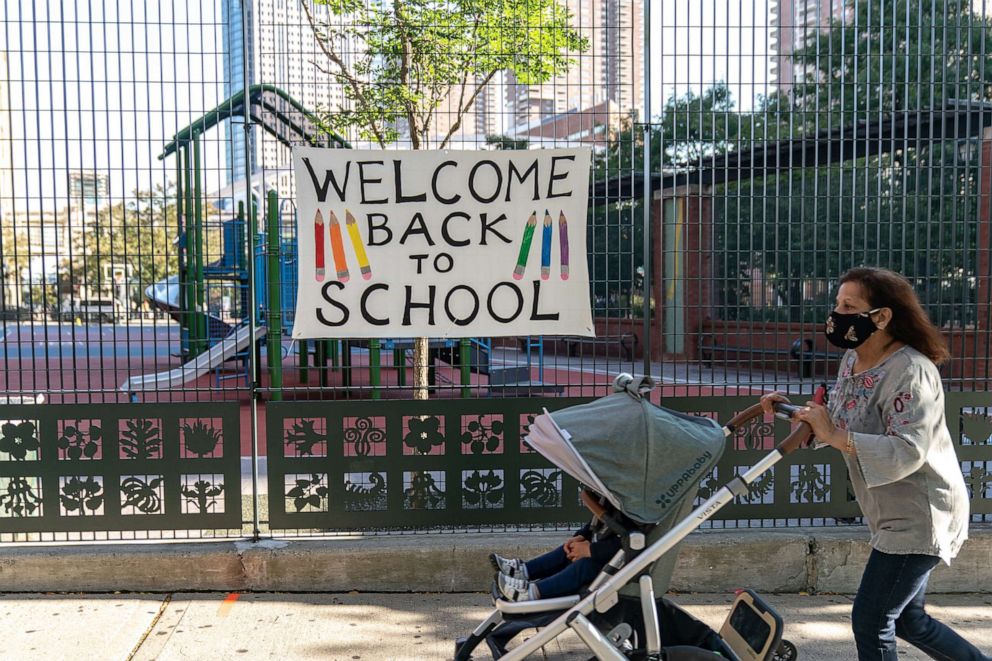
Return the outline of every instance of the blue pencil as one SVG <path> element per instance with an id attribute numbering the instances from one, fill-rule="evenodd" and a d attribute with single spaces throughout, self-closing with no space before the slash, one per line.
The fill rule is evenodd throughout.
<path id="1" fill-rule="evenodd" d="M 551 255 L 552 235 L 552 219 L 548 210 L 546 210 L 543 224 L 542 245 L 541 270 L 541 276 L 542 280 L 548 280 L 550 277 Z"/>

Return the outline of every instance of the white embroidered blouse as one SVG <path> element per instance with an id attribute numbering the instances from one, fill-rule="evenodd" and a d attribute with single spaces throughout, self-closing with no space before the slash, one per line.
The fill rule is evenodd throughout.
<path id="1" fill-rule="evenodd" d="M 845 457 L 853 489 L 871 533 L 871 547 L 890 554 L 925 554 L 938 556 L 949 564 L 967 537 L 969 514 L 969 498 L 945 419 L 944 394 L 939 373 L 932 361 L 911 347 L 905 345 L 877 365 L 858 374 L 854 374 L 855 352 L 851 349 L 842 358 L 838 378 L 829 400 L 829 410 L 834 423 L 840 428 L 852 432 L 856 453 Z"/>

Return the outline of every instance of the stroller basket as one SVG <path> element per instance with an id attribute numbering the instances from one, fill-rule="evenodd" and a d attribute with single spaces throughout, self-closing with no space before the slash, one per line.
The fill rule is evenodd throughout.
<path id="1" fill-rule="evenodd" d="M 638 381 L 622 373 L 614 382 L 615 393 L 590 403 L 539 416 L 532 425 L 526 442 L 589 489 L 599 494 L 630 520 L 650 529 L 648 533 L 628 531 L 623 547 L 582 594 L 545 600 L 507 602 L 494 591 L 495 611 L 466 638 L 457 641 L 455 661 L 467 661 L 475 648 L 485 639 L 494 657 L 513 661 L 527 657 L 570 628 L 599 659 L 652 658 L 665 651 L 667 658 L 689 661 L 697 658 L 762 659 L 795 659 L 795 648 L 781 640 L 781 619 L 753 592 L 743 591 L 719 634 L 655 593 L 666 590 L 679 542 L 737 496 L 746 494 L 750 485 L 785 456 L 810 440 L 810 426 L 801 424 L 769 454 L 690 512 L 698 481 L 716 465 L 728 438 L 741 426 L 764 416 L 759 403 L 738 414 L 724 426 L 706 418 L 689 416 L 655 406 L 642 396 L 654 386 L 649 378 Z M 542 628 L 535 636 L 507 651 L 506 644 L 524 628 Z M 796 406 L 776 404 L 777 417 L 790 417 Z"/>

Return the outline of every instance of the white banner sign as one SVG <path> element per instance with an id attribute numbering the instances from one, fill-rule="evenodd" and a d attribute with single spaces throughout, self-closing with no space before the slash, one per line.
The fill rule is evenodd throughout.
<path id="1" fill-rule="evenodd" d="M 552 334 L 593 335 L 586 253 L 586 220 L 590 157 L 589 149 L 498 151 L 363 151 L 299 147 L 293 153 L 297 192 L 299 286 L 293 338 L 334 338 L 473 337 Z"/>

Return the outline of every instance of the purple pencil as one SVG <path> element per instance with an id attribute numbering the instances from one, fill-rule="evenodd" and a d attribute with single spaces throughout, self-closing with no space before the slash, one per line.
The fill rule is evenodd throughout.
<path id="1" fill-rule="evenodd" d="M 561 279 L 566 281 L 569 277 L 569 254 L 568 231 L 567 220 L 563 212 L 564 211 L 560 211 L 559 218 L 560 253 L 561 267 Z"/>

